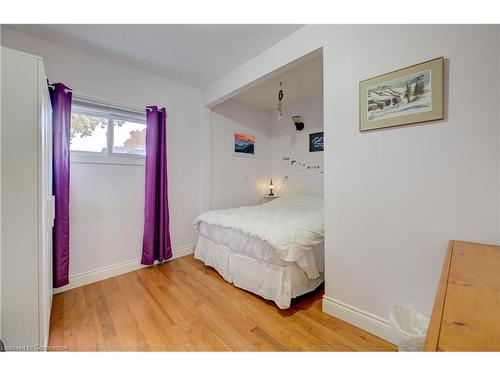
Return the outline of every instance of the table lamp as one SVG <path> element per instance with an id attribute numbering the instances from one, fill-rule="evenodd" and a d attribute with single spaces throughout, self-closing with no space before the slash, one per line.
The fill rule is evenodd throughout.
<path id="1" fill-rule="evenodd" d="M 270 179 L 270 185 L 269 183 L 268 187 L 270 190 L 269 194 L 267 195 L 271 196 L 274 196 L 273 189 L 275 189 L 275 185 L 273 183 L 272 179 Z"/>

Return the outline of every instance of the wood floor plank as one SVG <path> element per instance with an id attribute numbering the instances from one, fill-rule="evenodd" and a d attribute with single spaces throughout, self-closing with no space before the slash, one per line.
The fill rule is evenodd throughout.
<path id="1" fill-rule="evenodd" d="M 321 309 L 322 288 L 293 300 L 291 309 L 281 310 L 273 303 L 228 283 L 213 269 L 196 260 L 190 255 L 175 260 L 114 277 L 55 295 L 53 301 L 49 346 L 59 346 L 71 351 L 329 351 L 361 351 L 396 350 L 393 345 L 354 326 L 323 313 Z"/>
<path id="2" fill-rule="evenodd" d="M 141 351 L 148 350 L 149 346 L 142 331 L 139 327 L 135 318 L 128 305 L 126 300 L 120 298 L 120 289 L 116 279 L 112 278 L 102 282 L 102 287 L 112 320 L 116 330 L 118 340 L 120 343 L 120 350 L 129 351 Z"/>
<path id="3" fill-rule="evenodd" d="M 74 303 L 74 290 L 70 290 L 67 294 L 64 295 L 63 301 L 64 305 L 63 310 L 64 315 L 63 324 L 63 338 L 65 345 L 76 347 L 78 347 L 77 338 L 77 332 L 78 328 L 75 323 L 76 317 L 76 313 Z"/>
<path id="4" fill-rule="evenodd" d="M 56 350 L 60 347 L 63 348 L 64 344 L 64 298 L 65 296 L 62 292 L 53 296 L 52 305 L 52 310 L 50 318 L 50 338 L 52 347 Z"/>
<path id="5" fill-rule="evenodd" d="M 150 298 L 150 294 L 144 291 L 144 287 L 138 283 L 137 271 L 117 277 L 120 285 L 120 290 L 127 302 L 130 309 L 135 317 L 140 328 L 143 332 L 148 344 L 152 351 L 181 351 L 186 349 L 182 341 L 177 334 L 177 330 L 170 317 L 164 314 L 164 310 L 159 310 L 156 302 Z"/>
<path id="6" fill-rule="evenodd" d="M 103 283 L 96 283 L 95 286 L 96 298 L 93 302 L 96 304 L 96 308 L 97 314 L 101 328 L 106 347 L 108 351 L 115 350 L 121 350 L 121 347 L 118 338 L 115 326 L 111 317 L 111 316 L 106 299 L 102 290 Z"/>
<path id="7" fill-rule="evenodd" d="M 89 307 L 87 306 L 84 288 L 74 289 L 74 295 L 76 318 L 75 326 L 78 327 L 78 335 L 77 337 L 79 350 L 86 351 L 93 351 L 97 350 L 94 328 L 93 316 L 89 312 Z"/>
<path id="8" fill-rule="evenodd" d="M 97 303 L 95 302 L 97 298 L 95 291 L 96 291 L 97 283 L 87 285 L 82 287 L 85 298 L 85 302 L 87 307 L 87 316 L 89 320 L 89 327 L 92 332 L 95 346 L 88 349 L 94 351 L 106 351 L 106 345 L 105 340 L 97 311 Z M 87 348 L 78 347 L 73 349 L 74 350 L 83 351 Z M 71 348 L 71 346 L 66 343 L 64 344 Z"/>

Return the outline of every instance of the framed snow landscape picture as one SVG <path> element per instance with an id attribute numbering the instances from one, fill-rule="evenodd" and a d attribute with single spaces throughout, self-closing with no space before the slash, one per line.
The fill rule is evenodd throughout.
<path id="1" fill-rule="evenodd" d="M 444 119 L 443 57 L 438 58 L 365 80 L 360 82 L 359 88 L 360 102 L 360 131 L 366 131 Z"/>

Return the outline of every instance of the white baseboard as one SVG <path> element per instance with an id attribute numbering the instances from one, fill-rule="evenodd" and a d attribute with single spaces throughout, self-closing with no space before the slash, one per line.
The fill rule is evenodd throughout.
<path id="1" fill-rule="evenodd" d="M 394 344 L 395 344 L 395 339 L 390 329 L 390 324 L 388 320 L 382 318 L 332 298 L 325 295 L 323 297 L 323 312 L 333 316 L 349 323 L 381 338 Z"/>
<path id="2" fill-rule="evenodd" d="M 140 264 L 141 258 L 131 260 L 119 263 L 94 270 L 70 276 L 69 284 L 62 287 L 53 289 L 53 293 L 55 294 L 78 287 L 122 274 L 137 270 L 148 266 Z M 177 248 L 172 250 L 173 255 L 171 259 L 175 259 L 181 257 L 195 253 L 194 252 L 195 244 Z"/>

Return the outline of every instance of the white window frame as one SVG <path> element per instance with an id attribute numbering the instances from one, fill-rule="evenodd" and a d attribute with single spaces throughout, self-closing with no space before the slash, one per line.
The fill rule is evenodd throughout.
<path id="1" fill-rule="evenodd" d="M 106 132 L 107 145 L 106 146 L 107 152 L 100 152 L 73 150 L 70 149 L 70 163 L 76 163 L 107 164 L 132 165 L 145 165 L 145 155 L 127 154 L 113 152 L 114 134 L 114 127 L 113 120 L 122 120 L 146 124 L 146 113 L 131 110 L 99 103 L 77 100 L 72 106 L 72 114 L 80 114 L 102 118 L 106 118 L 108 122 Z"/>

